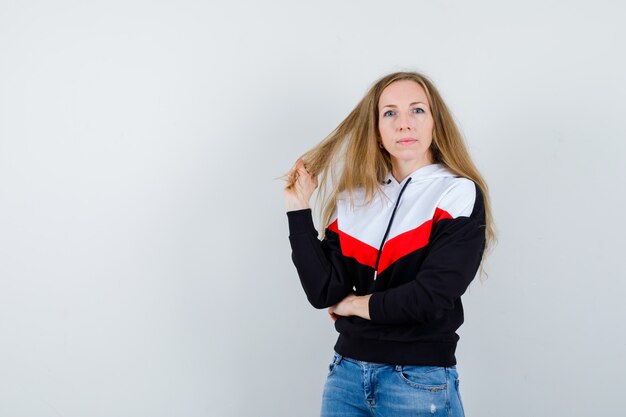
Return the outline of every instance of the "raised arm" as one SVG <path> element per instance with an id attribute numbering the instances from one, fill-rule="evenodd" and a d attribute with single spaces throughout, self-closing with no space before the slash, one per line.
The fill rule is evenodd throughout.
<path id="1" fill-rule="evenodd" d="M 289 238 L 292 249 L 292 260 L 298 272 L 302 286 L 310 303 L 315 307 L 320 309 L 332 306 L 341 300 L 352 291 L 353 284 L 346 271 L 342 258 L 338 234 L 327 228 L 324 240 L 320 241 L 313 224 L 311 210 L 306 209 L 287 212 L 290 233 Z"/>
<path id="2" fill-rule="evenodd" d="M 284 193 L 289 224 L 289 238 L 292 249 L 292 260 L 298 272 L 301 283 L 309 301 L 316 308 L 323 308 L 330 307 L 344 298 L 352 289 L 352 283 L 344 270 L 338 236 L 334 231 L 327 229 L 324 240 L 320 241 L 313 223 L 309 202 L 311 196 L 318 184 L 316 176 L 308 173 L 302 160 L 298 160 L 285 188 Z"/>

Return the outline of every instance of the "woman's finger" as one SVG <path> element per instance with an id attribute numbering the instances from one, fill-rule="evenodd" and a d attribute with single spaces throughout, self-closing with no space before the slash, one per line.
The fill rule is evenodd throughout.
<path id="1" fill-rule="evenodd" d="M 309 173 L 305 166 L 302 164 L 297 167 L 297 172 L 300 174 L 305 175 L 309 175 Z"/>
<path id="2" fill-rule="evenodd" d="M 295 166 L 296 170 L 302 173 L 311 174 L 309 170 L 309 166 L 308 165 L 304 163 L 304 162 L 301 158 L 299 159 L 298 159 Z"/>

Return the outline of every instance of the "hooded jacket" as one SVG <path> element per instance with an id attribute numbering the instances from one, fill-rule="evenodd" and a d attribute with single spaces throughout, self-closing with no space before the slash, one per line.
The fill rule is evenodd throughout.
<path id="1" fill-rule="evenodd" d="M 361 295 L 372 294 L 369 303 L 370 321 L 357 316 L 339 317 L 335 322 L 335 328 L 340 333 L 334 350 L 341 355 L 364 361 L 404 365 L 452 366 L 456 364 L 455 351 L 459 337 L 456 331 L 464 321 L 461 297 L 475 276 L 485 247 L 485 212 L 480 188 L 471 180 L 457 176 L 442 164 L 432 164 L 417 169 L 399 184 L 390 173 L 371 204 L 364 204 L 364 192 L 356 191 L 352 205 L 347 194 L 339 195 L 335 213 L 322 241 L 318 239 L 310 209 L 287 212 L 293 261 L 309 302 L 316 308 L 327 308 L 339 302 L 350 293 Z"/>

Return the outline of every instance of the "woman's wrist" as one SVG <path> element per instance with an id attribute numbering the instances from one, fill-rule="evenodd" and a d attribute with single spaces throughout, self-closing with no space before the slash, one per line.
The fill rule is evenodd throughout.
<path id="1" fill-rule="evenodd" d="M 372 294 L 367 294 L 369 295 L 355 297 L 352 301 L 352 314 L 361 317 L 368 320 L 371 320 L 369 313 L 369 300 Z"/>
<path id="2" fill-rule="evenodd" d="M 287 205 L 286 210 L 287 212 L 301 210 L 310 208 L 309 206 L 301 205 L 295 205 L 293 206 Z"/>
<path id="3" fill-rule="evenodd" d="M 306 202 L 298 200 L 287 199 L 286 202 L 286 211 L 294 211 L 299 210 L 306 209 L 310 208 L 309 204 Z"/>

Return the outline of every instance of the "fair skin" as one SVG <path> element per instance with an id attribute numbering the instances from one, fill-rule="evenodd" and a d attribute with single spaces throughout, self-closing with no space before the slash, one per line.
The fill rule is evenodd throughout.
<path id="1" fill-rule="evenodd" d="M 378 103 L 379 131 L 382 144 L 391 156 L 392 174 L 397 181 L 401 182 L 413 171 L 433 163 L 432 154 L 430 149 L 434 122 L 426 94 L 419 84 L 410 80 L 400 80 L 392 83 L 383 90 Z M 292 170 L 284 193 L 287 211 L 292 211 L 310 208 L 309 201 L 318 184 L 316 175 L 309 173 L 303 161 L 299 159 Z M 337 304 L 327 310 L 333 322 L 340 316 L 357 316 L 369 320 L 369 301 L 371 294 L 360 296 L 350 294 Z"/>
<path id="2" fill-rule="evenodd" d="M 432 142 L 432 134 L 434 127 L 434 122 L 426 94 L 420 84 L 410 80 L 401 80 L 391 84 L 384 89 L 379 100 L 379 132 L 383 146 L 390 154 L 392 166 L 392 174 L 398 182 L 402 182 L 409 174 L 422 167 L 433 163 L 430 147 Z"/>

